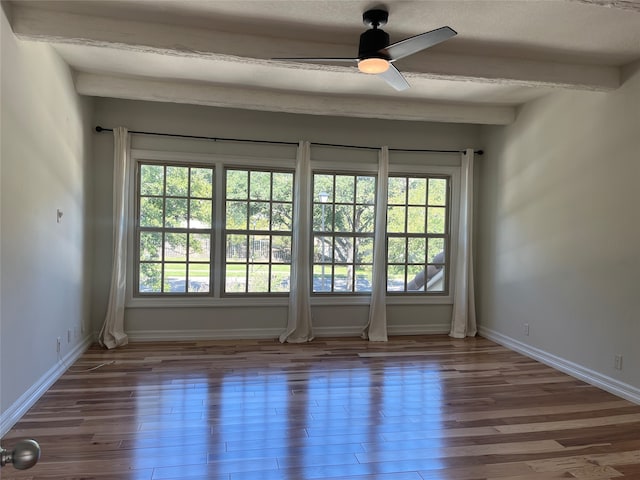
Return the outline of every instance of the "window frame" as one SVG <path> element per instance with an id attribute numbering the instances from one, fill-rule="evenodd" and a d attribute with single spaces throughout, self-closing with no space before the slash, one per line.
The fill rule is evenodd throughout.
<path id="1" fill-rule="evenodd" d="M 355 252 L 356 246 L 354 242 L 354 258 L 352 264 L 336 262 L 334 254 L 330 262 L 323 262 L 315 263 L 314 258 L 315 236 L 333 237 L 332 245 L 335 245 L 335 237 L 352 237 L 355 241 L 359 238 L 370 238 L 373 248 L 375 237 L 375 224 L 377 209 L 376 201 L 379 184 L 377 172 L 363 171 L 358 169 L 337 171 L 320 168 L 311 170 L 311 200 L 310 237 L 310 257 L 311 261 L 310 270 L 311 277 L 310 281 L 311 289 L 309 293 L 311 297 L 328 297 L 361 296 L 370 297 L 372 291 L 357 291 L 354 284 L 354 291 L 334 291 L 333 275 L 336 265 L 352 265 L 354 269 L 353 274 L 355 278 L 355 267 L 359 265 L 366 265 L 356 263 Z M 334 218 L 336 205 L 348 205 L 354 207 L 354 215 L 356 205 L 370 205 L 358 202 L 356 197 L 353 203 L 337 202 L 335 196 L 337 176 L 353 176 L 355 180 L 354 185 L 354 195 L 357 195 L 357 177 L 372 177 L 374 181 L 374 196 L 373 203 L 369 204 L 373 207 L 373 231 L 369 233 L 355 232 L 337 232 L 333 229 L 322 231 L 314 231 L 314 206 L 319 204 L 324 205 L 330 205 L 333 210 Z M 325 202 L 318 201 L 315 197 L 315 175 L 328 175 L 333 176 L 333 198 Z M 314 291 L 313 282 L 315 266 L 329 266 L 331 270 L 330 277 L 332 279 L 329 291 Z M 372 251 L 371 269 L 373 270 L 373 249 Z"/>
<path id="2" fill-rule="evenodd" d="M 132 148 L 129 166 L 129 201 L 127 252 L 127 290 L 125 307 L 130 309 L 145 308 L 178 308 L 189 307 L 196 308 L 219 307 L 287 307 L 289 299 L 288 295 L 278 296 L 222 296 L 220 289 L 222 276 L 221 269 L 212 269 L 213 284 L 212 295 L 202 296 L 182 296 L 166 295 L 133 297 L 133 272 L 136 267 L 134 253 L 135 239 L 136 167 L 138 162 L 155 163 L 175 162 L 213 166 L 215 182 L 214 191 L 223 192 L 224 167 L 230 166 L 296 169 L 296 154 L 293 146 L 291 151 L 278 152 L 270 156 L 270 151 L 238 155 L 217 152 L 205 153 L 187 152 L 172 148 L 159 150 L 144 148 Z M 426 157 L 422 154 L 413 154 L 418 161 L 400 151 L 390 151 L 389 173 L 446 175 L 451 178 L 450 233 L 451 242 L 449 254 L 450 264 L 450 274 L 448 280 L 448 296 L 405 295 L 386 295 L 386 305 L 410 305 L 453 304 L 452 294 L 456 271 L 455 259 L 457 254 L 460 183 L 460 164 L 456 161 L 451 162 L 451 155 Z M 344 306 L 370 305 L 371 298 L 368 292 L 362 295 L 313 295 L 309 292 L 311 306 Z M 335 148 L 319 149 L 311 153 L 310 174 L 319 171 L 336 172 L 345 170 L 345 161 L 335 161 Z M 223 215 L 223 202 L 214 197 L 214 213 L 215 223 L 213 237 L 214 246 L 213 263 L 222 266 L 222 230 L 219 223 Z M 378 165 L 371 160 L 361 161 L 359 156 L 357 162 L 349 163 L 348 174 L 378 176 Z"/>
<path id="3" fill-rule="evenodd" d="M 262 166 L 225 165 L 222 173 L 224 177 L 223 182 L 222 204 L 223 215 L 220 222 L 220 226 L 222 241 L 221 245 L 222 253 L 222 263 L 220 269 L 221 278 L 220 287 L 220 296 L 224 298 L 271 297 L 288 297 L 291 291 L 281 292 L 276 291 L 256 292 L 226 292 L 226 276 L 228 261 L 226 247 L 227 234 L 240 235 L 246 235 L 249 240 L 253 236 L 267 236 L 271 239 L 275 236 L 288 234 L 293 241 L 293 223 L 295 203 L 295 170 L 280 167 L 274 168 Z M 254 199 L 251 199 L 250 189 L 251 181 L 251 172 L 262 172 L 271 174 L 270 186 L 273 187 L 273 173 L 284 173 L 291 174 L 292 179 L 291 202 L 278 201 L 273 199 L 273 189 L 269 188 L 271 192 L 269 200 L 256 200 L 264 203 L 268 203 L 271 208 L 274 203 L 291 203 L 291 218 L 292 226 L 291 230 L 271 230 L 273 220 L 271 214 L 272 210 L 270 207 L 269 230 L 253 229 L 247 224 L 247 229 L 227 229 L 226 202 L 230 200 L 227 196 L 226 188 L 227 174 L 229 170 L 242 171 L 248 171 L 248 184 L 247 198 L 239 201 L 245 201 L 248 207 Z M 267 265 L 269 270 L 269 285 L 271 285 L 271 276 L 272 266 L 279 264 L 270 258 L 268 262 L 253 262 L 257 265 Z M 247 259 L 244 263 L 247 267 L 245 288 L 248 288 L 249 265 L 253 264 L 249 260 L 247 251 Z M 247 208 L 247 223 L 250 216 L 249 208 Z M 233 264 L 243 264 L 240 262 L 229 262 Z M 291 259 L 288 264 L 291 269 Z"/>
<path id="4" fill-rule="evenodd" d="M 213 254 L 215 250 L 215 241 L 214 234 L 216 222 L 216 172 L 213 166 L 186 162 L 174 161 L 155 162 L 146 160 L 135 161 L 134 197 L 133 234 L 134 238 L 133 251 L 135 264 L 132 270 L 133 281 L 131 287 L 133 296 L 141 298 L 164 297 L 212 297 L 214 288 L 213 277 L 215 266 L 213 259 Z M 212 175 L 212 194 L 210 200 L 212 204 L 210 228 L 168 227 L 164 225 L 167 213 L 163 214 L 163 225 L 159 227 L 144 227 L 140 225 L 141 213 L 141 201 L 143 197 L 161 198 L 166 209 L 167 198 L 176 198 L 187 199 L 187 215 L 190 211 L 190 199 L 200 200 L 204 197 L 194 197 L 189 194 L 185 196 L 175 196 L 167 195 L 166 189 L 167 169 L 172 167 L 211 169 Z M 194 262 L 189 262 L 189 251 L 185 252 L 185 262 L 165 261 L 166 252 L 164 239 L 166 235 L 171 233 L 184 234 L 209 234 L 209 292 L 188 292 L 188 281 L 183 292 L 162 291 L 158 292 L 140 292 L 140 266 L 144 263 L 159 263 L 161 267 L 161 287 L 164 291 L 165 265 L 185 263 L 186 275 L 185 282 L 189 279 L 189 268 L 191 263 L 205 263 L 204 261 Z M 162 195 L 142 195 L 141 188 L 141 173 L 143 165 L 158 166 L 163 168 L 163 182 L 165 186 Z M 148 262 L 140 260 L 140 240 L 142 232 L 154 232 L 162 234 L 161 258 L 160 262 Z"/>
<path id="5" fill-rule="evenodd" d="M 406 202 L 402 204 L 397 203 L 391 204 L 392 207 L 401 206 L 407 208 L 424 208 L 425 214 L 425 232 L 408 232 L 408 211 L 405 215 L 404 232 L 388 232 L 388 214 L 385 223 L 385 264 L 386 296 L 407 296 L 448 297 L 451 288 L 449 280 L 451 271 L 450 255 L 452 239 L 451 233 L 452 227 L 451 214 L 452 190 L 452 180 L 451 175 L 426 173 L 403 173 L 395 172 L 389 174 L 388 179 L 395 178 L 407 179 L 408 183 L 412 179 L 424 179 L 427 185 L 425 203 L 421 204 L 411 203 L 409 199 L 409 188 L 406 192 Z M 431 237 L 435 239 L 442 238 L 444 242 L 444 259 L 442 263 L 430 262 L 427 256 L 424 263 L 418 263 L 409 262 L 409 252 L 405 246 L 405 258 L 403 262 L 389 262 L 388 254 L 389 250 L 389 243 L 391 238 L 404 239 L 406 246 L 411 238 L 425 239 L 425 249 L 427 254 Z M 424 285 L 424 290 L 407 290 L 409 279 L 409 267 L 416 265 L 425 265 L 425 270 L 431 265 L 441 265 L 444 272 L 444 287 L 442 291 L 427 291 L 427 281 Z M 429 203 L 429 183 L 431 179 L 438 180 L 446 180 L 445 205 L 433 205 Z M 444 233 L 428 233 L 428 213 L 430 208 L 445 208 L 444 225 Z M 394 265 L 403 266 L 405 271 L 404 290 L 396 291 L 388 289 L 388 277 L 389 267 Z M 387 209 L 390 207 L 387 197 Z"/>

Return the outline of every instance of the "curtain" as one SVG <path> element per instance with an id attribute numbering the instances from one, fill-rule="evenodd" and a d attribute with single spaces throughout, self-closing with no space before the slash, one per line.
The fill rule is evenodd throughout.
<path id="1" fill-rule="evenodd" d="M 286 331 L 280 335 L 280 342 L 299 343 L 313 341 L 312 322 L 309 293 L 311 288 L 310 281 L 311 273 L 310 268 L 310 228 L 309 221 L 312 217 L 311 208 L 311 185 L 310 142 L 300 142 L 298 149 L 295 175 L 294 208 L 292 248 L 291 259 L 290 287 L 287 326 Z"/>
<path id="2" fill-rule="evenodd" d="M 452 321 L 450 337 L 463 338 L 467 336 L 475 336 L 477 332 L 474 290 L 473 257 L 473 204 L 474 190 L 473 186 L 474 164 L 474 149 L 468 149 L 462 154 L 461 175 L 459 225 L 454 294 L 454 299 Z"/>
<path id="3" fill-rule="evenodd" d="M 127 129 L 123 127 L 118 127 L 113 129 L 114 137 L 114 165 L 113 188 L 113 258 L 110 291 L 106 316 L 98 338 L 101 345 L 110 349 L 128 344 L 128 338 L 124 330 L 124 313 L 126 289 L 126 274 L 129 198 L 129 135 Z"/>
<path id="4" fill-rule="evenodd" d="M 373 272 L 372 290 L 368 322 L 362 334 L 362 338 L 372 341 L 387 341 L 386 296 L 386 274 L 385 270 L 386 262 L 386 224 L 388 181 L 388 174 L 389 152 L 388 147 L 383 147 L 379 154 L 378 183 L 376 203 L 376 211 L 374 241 Z"/>

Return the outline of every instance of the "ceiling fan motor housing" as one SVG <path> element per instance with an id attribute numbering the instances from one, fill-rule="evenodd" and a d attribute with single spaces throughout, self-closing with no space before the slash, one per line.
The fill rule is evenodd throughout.
<path id="1" fill-rule="evenodd" d="M 366 31 L 360 35 L 360 39 L 358 55 L 358 59 L 373 58 L 383 58 L 390 60 L 389 56 L 383 51 L 390 43 L 389 35 L 381 29 L 374 28 Z"/>

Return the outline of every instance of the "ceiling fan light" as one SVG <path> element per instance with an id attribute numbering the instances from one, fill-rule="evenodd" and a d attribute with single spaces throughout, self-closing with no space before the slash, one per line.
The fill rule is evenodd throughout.
<path id="1" fill-rule="evenodd" d="M 358 64 L 358 68 L 361 72 L 371 74 L 378 74 L 383 73 L 389 69 L 389 61 L 383 58 L 372 57 L 359 60 Z"/>

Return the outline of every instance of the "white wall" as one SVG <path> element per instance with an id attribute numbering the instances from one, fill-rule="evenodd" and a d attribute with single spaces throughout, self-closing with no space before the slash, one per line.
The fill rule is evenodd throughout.
<path id="1" fill-rule="evenodd" d="M 314 142 L 407 148 L 460 149 L 479 146 L 480 127 L 457 124 L 438 124 L 324 117 L 224 109 L 196 106 L 108 99 L 96 99 L 96 123 L 104 127 L 125 126 L 131 130 L 262 140 L 296 142 L 302 139 Z M 182 309 L 160 308 L 130 308 L 126 310 L 125 327 L 136 338 L 191 338 L 199 336 L 277 336 L 286 326 L 286 306 L 263 306 L 256 308 L 243 307 L 189 308 Z M 111 252 L 111 190 L 113 142 L 111 133 L 95 134 L 94 147 L 96 155 L 94 216 L 96 221 L 94 292 L 92 304 L 93 328 L 98 331 L 103 320 L 108 293 Z M 451 305 L 407 306 L 391 305 L 387 311 L 390 333 L 448 332 L 451 313 Z M 357 336 L 368 320 L 368 305 L 329 306 L 317 304 L 313 309 L 315 335 L 340 334 Z M 230 144 L 193 140 L 180 140 L 133 136 L 133 147 L 202 153 L 228 151 Z M 428 156 L 430 162 L 459 165 L 459 156 Z M 333 160 L 343 161 L 346 169 L 363 155 L 355 151 L 353 159 L 338 152 Z M 290 159 L 295 157 L 295 147 L 279 147 Z M 316 154 L 327 160 L 332 154 L 331 149 L 318 149 Z M 257 146 L 257 151 L 266 147 Z"/>
<path id="2" fill-rule="evenodd" d="M 521 107 L 516 122 L 510 126 L 486 128 L 485 156 L 479 160 L 478 251 L 478 308 L 481 331 L 543 356 L 583 375 L 607 383 L 609 389 L 620 388 L 640 397 L 640 260 L 640 63 L 624 69 L 625 82 L 622 87 L 610 93 L 560 92 Z M 614 369 L 615 354 L 623 355 L 623 371 Z M 530 325 L 530 336 L 524 334 L 524 323 Z"/>
<path id="3" fill-rule="evenodd" d="M 41 387 L 49 381 L 72 351 L 81 351 L 89 335 L 89 305 L 90 259 L 87 194 L 91 145 L 90 128 L 91 102 L 76 95 L 70 69 L 49 46 L 19 42 L 15 40 L 3 9 L 1 21 L 2 58 L 1 91 L 1 234 L 0 257 L 1 268 L 0 291 L 0 388 L 1 435 L 7 429 Z M 61 223 L 56 222 L 56 209 L 64 211 Z M 62 337 L 61 353 L 56 352 L 56 339 Z M 67 341 L 67 330 L 72 330 L 71 341 Z"/>

